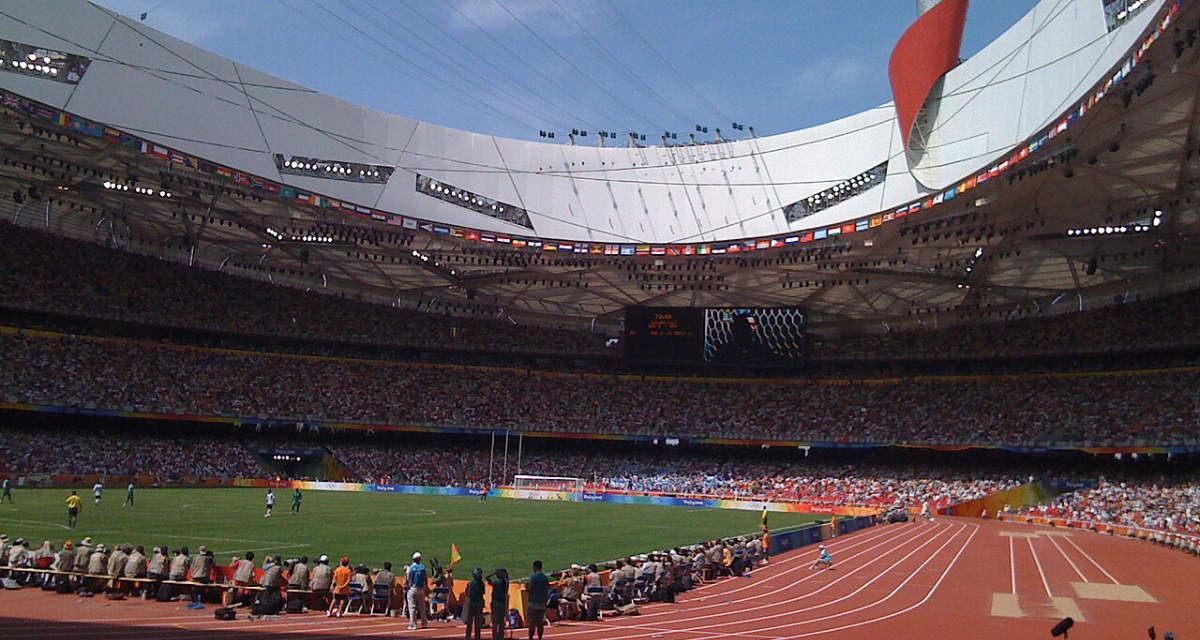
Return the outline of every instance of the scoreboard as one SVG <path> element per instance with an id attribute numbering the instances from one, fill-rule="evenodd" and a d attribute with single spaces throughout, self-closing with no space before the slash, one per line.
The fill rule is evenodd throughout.
<path id="1" fill-rule="evenodd" d="M 806 314 L 799 308 L 669 307 L 628 307 L 625 313 L 625 359 L 632 364 L 702 364 L 759 367 L 797 366 L 804 363 Z"/>
<path id="2" fill-rule="evenodd" d="M 690 363 L 698 360 L 703 344 L 703 322 L 700 308 L 628 307 L 625 312 L 625 332 L 624 351 L 627 361 L 639 363 Z"/>

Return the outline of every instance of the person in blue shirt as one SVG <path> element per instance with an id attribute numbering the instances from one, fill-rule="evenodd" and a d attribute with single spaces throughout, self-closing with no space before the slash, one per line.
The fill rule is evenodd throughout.
<path id="1" fill-rule="evenodd" d="M 405 583 L 409 616 L 408 630 L 417 630 L 417 622 L 419 617 L 421 628 L 426 628 L 428 624 L 428 614 L 426 606 L 426 599 L 428 576 L 428 570 L 421 562 L 422 555 L 417 551 L 412 557 L 412 563 L 405 572 Z"/>
<path id="2" fill-rule="evenodd" d="M 813 570 L 822 566 L 826 569 L 832 569 L 833 560 L 831 555 L 824 545 L 819 545 L 819 550 L 820 554 L 818 559 L 812 566 Z"/>

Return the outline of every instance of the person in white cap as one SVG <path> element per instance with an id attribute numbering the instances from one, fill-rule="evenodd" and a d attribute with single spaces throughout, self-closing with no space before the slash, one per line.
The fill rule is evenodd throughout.
<path id="1" fill-rule="evenodd" d="M 422 557 L 420 552 L 415 552 L 412 557 L 412 563 L 405 572 L 405 584 L 409 614 L 409 622 L 408 629 L 412 630 L 417 628 L 417 622 L 419 617 L 421 628 L 426 628 L 428 624 L 428 614 L 426 604 L 426 599 L 428 576 L 428 571 L 421 561 Z"/>
<path id="2" fill-rule="evenodd" d="M 812 570 L 822 566 L 826 569 L 832 569 L 832 565 L 833 561 L 830 553 L 827 549 L 825 545 L 819 545 L 819 557 L 816 562 L 812 566 Z"/>

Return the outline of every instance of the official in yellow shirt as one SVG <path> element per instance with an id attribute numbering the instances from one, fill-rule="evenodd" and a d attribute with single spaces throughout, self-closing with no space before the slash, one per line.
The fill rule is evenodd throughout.
<path id="1" fill-rule="evenodd" d="M 78 515 L 81 505 L 81 500 L 75 491 L 72 491 L 66 502 L 68 509 L 68 524 L 69 528 L 73 528 L 76 526 Z"/>

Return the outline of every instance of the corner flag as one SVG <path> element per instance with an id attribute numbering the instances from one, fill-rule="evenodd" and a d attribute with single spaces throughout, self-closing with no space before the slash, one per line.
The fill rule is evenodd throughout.
<path id="1" fill-rule="evenodd" d="M 456 546 L 453 542 L 451 546 L 450 562 L 450 566 L 453 567 L 457 562 L 461 561 L 462 558 Z"/>

